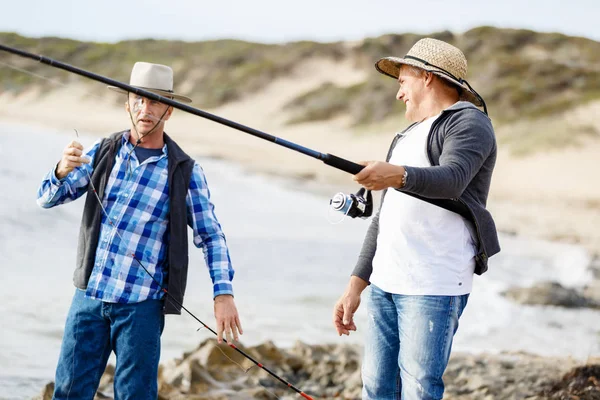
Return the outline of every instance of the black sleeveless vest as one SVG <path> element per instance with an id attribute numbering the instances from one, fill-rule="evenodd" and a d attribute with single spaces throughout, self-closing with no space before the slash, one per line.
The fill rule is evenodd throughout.
<path id="1" fill-rule="evenodd" d="M 169 292 L 165 299 L 163 310 L 165 314 L 181 314 L 181 308 L 175 301 L 169 301 L 169 297 L 174 298 L 182 305 L 187 281 L 188 259 L 188 248 L 186 198 L 193 168 L 195 163 L 165 132 L 164 137 L 168 152 L 168 179 L 170 208 L 169 215 L 169 240 L 165 268 L 167 268 L 166 280 L 163 284 Z M 83 212 L 79 238 L 76 267 L 73 279 L 76 287 L 85 290 L 94 266 L 102 216 L 102 209 L 93 192 L 92 186 L 88 184 L 88 191 Z M 121 146 L 123 132 L 118 132 L 102 140 L 94 160 L 94 168 L 91 177 L 94 186 L 98 191 L 98 196 L 103 199 L 106 186 L 115 162 L 116 155 Z"/>

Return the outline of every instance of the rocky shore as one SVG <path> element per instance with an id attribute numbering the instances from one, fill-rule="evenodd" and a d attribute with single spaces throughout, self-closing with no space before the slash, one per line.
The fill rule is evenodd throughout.
<path id="1" fill-rule="evenodd" d="M 600 400 L 600 356 L 596 355 L 584 361 L 572 358 L 544 357 L 525 352 L 475 353 L 453 353 L 444 377 L 446 387 L 445 400 L 543 400 Z M 199 344 L 195 350 L 162 364 L 159 371 L 159 400 L 192 400 L 295 399 L 302 397 L 224 343 L 220 346 L 211 338 Z M 253 347 L 237 346 L 242 350 L 276 374 L 315 399 L 361 399 L 361 346 L 327 344 L 314 346 L 297 341 L 292 348 L 279 348 L 271 341 Z M 508 298 L 521 304 L 570 308 L 600 308 L 600 260 L 596 259 L 590 264 L 591 281 L 583 287 L 567 288 L 556 282 L 541 282 L 529 287 L 514 287 L 502 293 Z M 96 399 L 113 399 L 114 367 L 110 364 L 102 377 Z M 52 399 L 53 383 L 49 382 L 35 399 L 48 400 Z"/>
<path id="2" fill-rule="evenodd" d="M 520 399 L 537 400 L 545 399 L 588 400 L 600 399 L 600 359 L 590 359 L 586 363 L 568 358 L 556 358 L 542 357 L 526 353 L 474 354 L 456 353 L 452 357 L 445 375 L 446 389 L 445 399 L 484 400 Z M 200 343 L 197 349 L 161 366 L 159 382 L 159 399 L 230 400 L 255 399 L 296 399 L 301 397 L 293 391 L 226 345 L 217 345 L 213 339 Z M 339 345 L 309 345 L 298 342 L 290 349 L 281 349 L 269 342 L 252 347 L 241 348 L 272 371 L 315 399 L 360 399 L 361 388 L 360 369 L 361 354 L 359 346 Z M 107 399 L 113 396 L 112 389 L 114 368 L 110 365 L 103 376 L 96 399 Z M 49 383 L 36 399 L 46 400 L 52 397 L 53 383 Z"/>

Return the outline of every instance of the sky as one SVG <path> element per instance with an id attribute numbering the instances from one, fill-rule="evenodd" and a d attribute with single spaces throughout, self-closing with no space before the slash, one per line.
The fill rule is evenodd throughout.
<path id="1" fill-rule="evenodd" d="M 278 0 L 214 1 L 194 0 L 103 0 L 99 1 L 71 0 L 0 0 L 2 15 L 0 19 L 0 32 L 16 32 L 26 36 L 57 36 L 89 41 L 112 42 L 128 39 L 149 38 L 193 41 L 228 38 L 270 43 L 278 43 L 301 40 L 329 41 L 362 39 L 388 33 L 429 33 L 444 30 L 460 33 L 477 26 L 486 25 L 509 28 L 522 28 L 545 32 L 557 32 L 600 40 L 600 24 L 597 19 L 600 9 L 600 0 L 508 0 L 496 1 L 474 0 L 394 0 L 308 0 L 292 1 Z"/>

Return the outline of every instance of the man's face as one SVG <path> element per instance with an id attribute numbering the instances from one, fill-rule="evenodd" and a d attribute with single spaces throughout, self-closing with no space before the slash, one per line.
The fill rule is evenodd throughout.
<path id="1" fill-rule="evenodd" d="M 130 113 L 137 132 L 141 137 L 147 134 L 151 131 L 162 131 L 165 121 L 168 120 L 173 110 L 171 106 L 131 93 L 130 92 L 126 106 L 126 110 Z"/>
<path id="2" fill-rule="evenodd" d="M 405 116 L 409 122 L 416 122 L 421 120 L 420 111 L 425 95 L 426 81 L 425 76 L 425 72 L 402 65 L 400 69 L 398 78 L 399 88 L 396 98 L 401 101 L 403 101 L 406 106 Z"/>

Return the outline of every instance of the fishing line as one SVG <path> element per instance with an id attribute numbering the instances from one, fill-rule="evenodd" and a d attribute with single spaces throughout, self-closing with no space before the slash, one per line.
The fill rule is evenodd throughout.
<path id="1" fill-rule="evenodd" d="M 35 73 L 21 68 L 4 62 L 0 60 L 0 64 L 17 71 L 36 77 L 50 82 L 55 84 L 59 86 L 68 87 L 69 85 L 61 81 L 41 75 Z M 102 98 L 100 96 L 93 94 L 90 95 L 100 98 Z"/>
<path id="2" fill-rule="evenodd" d="M 70 84 L 65 83 L 57 79 L 47 77 L 19 67 L 13 65 L 2 61 L 0 61 L 0 65 L 2 65 L 6 67 L 35 77 L 49 82 L 61 87 L 66 88 L 71 88 Z M 92 97 L 106 102 L 106 98 L 88 91 L 84 91 L 84 95 L 88 97 Z"/>
<path id="3" fill-rule="evenodd" d="M 347 208 L 346 210 L 340 219 L 336 221 L 331 220 L 332 214 L 333 216 L 332 211 L 337 211 L 335 207 L 330 203 L 328 207 L 327 208 L 326 220 L 332 225 L 336 225 L 341 223 L 345 220 L 348 215 L 350 208 Z"/>
<path id="4" fill-rule="evenodd" d="M 170 296 L 169 292 L 165 289 L 157 279 L 150 273 L 139 259 L 135 255 L 135 253 L 131 253 L 130 255 L 147 274 L 160 289 L 165 294 L 165 298 L 184 310 L 193 318 L 205 328 L 218 337 L 218 333 L 207 325 L 186 308 L 181 302 Z M 222 338 L 223 342 L 266 372 L 292 390 L 299 394 L 306 399 L 312 400 L 314 399 L 290 383 L 279 376 L 232 343 L 230 343 L 224 338 Z M 95 196 L 101 207 L 101 209 L 110 225 L 112 226 L 116 234 L 123 243 L 125 242 L 117 227 L 112 221 L 103 204 L 92 181 L 91 175 L 87 169 L 85 169 L 90 185 Z M 229 357 L 220 349 L 223 354 L 230 360 L 239 366 L 240 365 Z M 74 129 L 78 139 L 79 137 L 78 131 Z M 268 391 L 262 384 L 261 386 Z"/>

